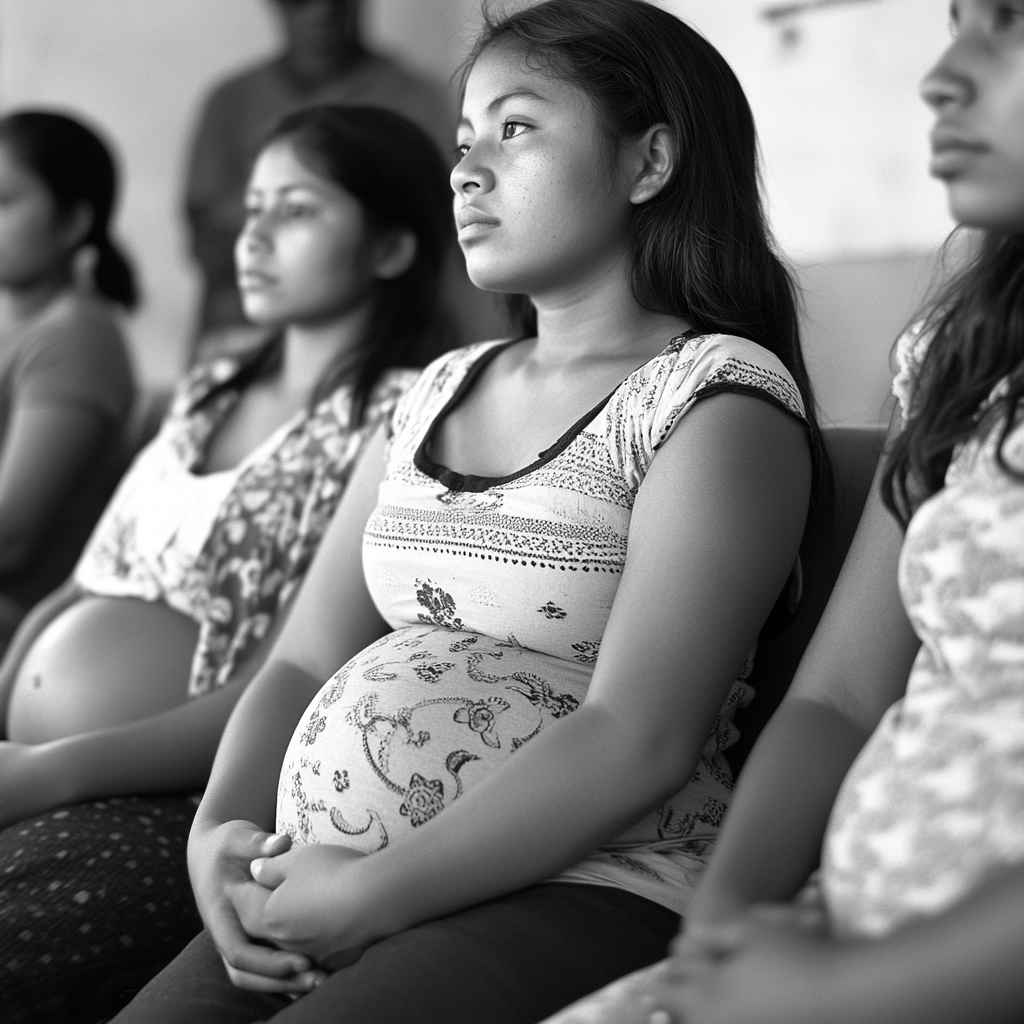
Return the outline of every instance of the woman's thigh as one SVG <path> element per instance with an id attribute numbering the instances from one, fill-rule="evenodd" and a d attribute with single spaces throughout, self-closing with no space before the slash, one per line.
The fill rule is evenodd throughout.
<path id="1" fill-rule="evenodd" d="M 283 1024 L 531 1024 L 625 973 L 661 959 L 680 922 L 677 915 L 642 898 L 612 888 L 559 884 L 536 886 L 395 935 L 370 947 L 357 963 L 330 976 L 318 989 L 294 1002 L 234 990 L 207 936 L 195 941 L 175 963 L 150 984 L 117 1020 L 117 1024 L 183 1024 L 200 1019 L 215 1024 L 247 1024 L 264 1019 Z"/>
<path id="2" fill-rule="evenodd" d="M 26 1019 L 64 1012 L 64 1004 L 98 999 L 121 979 L 137 988 L 149 964 L 153 973 L 173 956 L 201 929 L 187 875 L 185 848 L 195 805 L 185 797 L 126 798 L 73 804 L 0 830 L 0 1009 L 3 1020 L 26 1014 Z"/>

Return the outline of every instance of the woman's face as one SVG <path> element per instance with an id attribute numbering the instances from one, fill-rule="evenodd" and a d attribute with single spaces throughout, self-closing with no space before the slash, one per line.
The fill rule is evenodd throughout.
<path id="1" fill-rule="evenodd" d="M 305 167 L 286 140 L 266 147 L 256 161 L 246 193 L 246 222 L 236 244 L 235 255 L 239 286 L 246 315 L 256 323 L 281 325 L 325 323 L 350 311 L 368 300 L 375 281 L 374 240 L 360 203 L 345 189 Z"/>
<path id="2" fill-rule="evenodd" d="M 481 289 L 529 294 L 533 299 L 573 289 L 601 279 L 602 272 L 626 255 L 631 205 L 623 176 L 616 171 L 591 98 L 574 86 L 526 67 L 518 51 L 499 44 L 486 49 L 474 65 L 467 81 L 457 141 L 461 158 L 451 175 L 458 236 L 471 280 Z"/>
<path id="3" fill-rule="evenodd" d="M 0 287 L 17 288 L 30 287 L 66 270 L 71 248 L 64 219 L 59 216 L 52 196 L 42 180 L 18 161 L 7 145 L 0 143 Z"/>
<path id="4" fill-rule="evenodd" d="M 955 38 L 922 84 L 922 95 L 938 116 L 931 135 L 932 148 L 931 173 L 946 184 L 952 216 L 961 223 L 1000 233 L 1024 232 L 1024 0 L 954 0 L 950 10 Z"/>

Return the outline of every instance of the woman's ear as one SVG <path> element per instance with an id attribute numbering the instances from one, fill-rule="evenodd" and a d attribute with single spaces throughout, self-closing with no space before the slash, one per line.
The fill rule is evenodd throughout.
<path id="1" fill-rule="evenodd" d="M 65 214 L 60 225 L 60 237 L 70 251 L 77 249 L 85 240 L 94 225 L 94 213 L 92 208 L 87 202 L 78 204 Z"/>
<path id="2" fill-rule="evenodd" d="M 630 202 L 637 205 L 647 202 L 661 191 L 672 177 L 676 163 L 676 148 L 674 134 L 668 125 L 658 124 L 651 127 L 640 136 L 632 146 L 634 172 L 629 193 Z"/>
<path id="3" fill-rule="evenodd" d="M 416 257 L 418 247 L 417 238 L 411 230 L 399 229 L 385 234 L 376 243 L 374 257 L 374 274 L 376 278 L 386 280 L 399 277 L 411 266 Z"/>

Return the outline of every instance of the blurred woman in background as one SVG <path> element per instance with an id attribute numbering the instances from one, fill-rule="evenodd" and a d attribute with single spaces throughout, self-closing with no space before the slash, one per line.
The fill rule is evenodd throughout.
<path id="1" fill-rule="evenodd" d="M 274 338 L 247 358 L 220 358 L 193 371 L 180 386 L 162 430 L 135 462 L 107 509 L 69 582 L 28 616 L 0 669 L 8 742 L 0 743 L 0 850 L 0 1004 L 10 1013 L 50 1012 L 45 1003 L 56 981 L 111 975 L 171 955 L 199 928 L 185 870 L 185 841 L 196 805 L 183 795 L 84 802 L 117 795 L 192 792 L 205 783 L 222 728 L 239 695 L 260 665 L 342 494 L 362 448 L 413 378 L 418 351 L 435 346 L 447 328 L 438 307 L 438 281 L 451 232 L 445 164 L 426 135 L 402 116 L 374 108 L 324 106 L 290 115 L 280 124 L 257 158 L 246 193 L 247 219 L 235 249 L 240 285 L 250 319 L 278 330 Z"/>
<path id="2" fill-rule="evenodd" d="M 126 347 L 112 307 L 133 308 L 137 297 L 132 271 L 107 234 L 116 192 L 115 166 L 108 148 L 93 132 L 74 119 L 54 112 L 25 110 L 0 118 L 0 644 L 4 646 L 26 610 L 66 579 L 116 482 L 121 433 L 133 398 L 132 374 Z"/>

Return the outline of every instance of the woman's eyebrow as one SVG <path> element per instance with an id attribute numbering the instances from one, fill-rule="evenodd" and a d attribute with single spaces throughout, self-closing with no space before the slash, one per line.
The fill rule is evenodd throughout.
<path id="1" fill-rule="evenodd" d="M 492 113 L 508 101 L 515 98 L 525 98 L 534 99 L 544 103 L 551 103 L 549 99 L 531 90 L 525 89 L 518 89 L 501 95 L 497 97 L 486 106 L 486 113 Z M 461 117 L 456 128 L 473 128 L 470 120 L 466 117 Z"/>
<path id="2" fill-rule="evenodd" d="M 538 100 L 545 103 L 551 102 L 547 98 L 531 90 L 523 89 L 519 89 L 503 94 L 491 101 L 487 108 L 488 113 L 495 111 L 510 99 L 524 97 Z"/>

